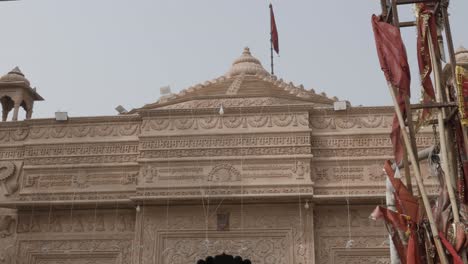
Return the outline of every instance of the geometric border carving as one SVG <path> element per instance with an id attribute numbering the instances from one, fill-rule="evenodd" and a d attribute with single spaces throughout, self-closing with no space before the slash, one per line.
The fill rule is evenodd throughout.
<path id="1" fill-rule="evenodd" d="M 249 241 L 253 239 L 259 239 L 259 241 L 266 241 L 270 239 L 282 240 L 280 244 L 285 243 L 288 245 L 294 244 L 292 237 L 292 229 L 251 229 L 240 231 L 242 230 L 224 232 L 197 230 L 163 231 L 158 231 L 155 246 L 154 263 L 167 264 L 164 257 L 173 254 L 171 252 L 178 249 L 172 248 L 164 248 L 170 239 L 179 241 L 190 240 L 197 240 L 204 241 L 208 238 L 207 242 L 209 246 L 204 247 L 202 246 L 192 254 L 194 264 L 199 259 L 204 258 L 209 255 L 218 255 L 224 252 L 227 254 L 240 255 L 245 259 L 249 259 L 254 263 L 269 263 L 268 260 L 258 258 L 262 250 L 255 250 L 247 247 L 244 251 L 236 245 L 241 245 L 243 241 Z M 277 262 L 269 262 L 272 263 L 295 263 L 294 256 L 293 246 L 284 248 L 284 252 L 279 252 L 283 260 L 276 259 Z M 183 249 L 184 253 L 191 253 Z M 279 249 L 274 249 L 278 252 Z"/>
<path id="2" fill-rule="evenodd" d="M 339 262 L 341 257 L 349 257 L 346 263 L 351 264 L 365 263 L 368 262 L 370 263 L 369 260 L 376 261 L 371 263 L 382 264 L 390 264 L 389 248 L 332 248 L 330 251 L 330 264 L 336 264 L 344 262 Z"/>
<path id="3" fill-rule="evenodd" d="M 55 263 L 68 263 L 74 264 L 75 263 L 85 263 L 84 261 L 90 261 L 86 263 L 87 263 L 120 264 L 119 260 L 120 254 L 119 252 L 97 253 L 87 252 L 86 254 L 80 253 L 68 253 L 62 254 L 64 253 L 58 254 L 54 253 L 40 254 L 34 254 L 36 253 L 31 254 L 28 264 L 45 264 L 50 262 Z M 91 260 L 94 261 L 96 262 L 91 262 Z"/>
<path id="4" fill-rule="evenodd" d="M 131 237 L 123 238 L 94 238 L 73 236 L 73 238 L 65 239 L 61 235 L 61 239 L 51 239 L 47 240 L 37 239 L 20 239 L 17 243 L 17 264 L 30 264 L 43 263 L 42 260 L 49 260 L 53 261 L 63 259 L 72 259 L 82 257 L 95 257 L 102 260 L 116 260 L 113 262 L 105 262 L 103 263 L 128 264 L 132 264 L 132 257 L 133 241 Z M 41 237 L 45 235 L 44 233 Z"/>

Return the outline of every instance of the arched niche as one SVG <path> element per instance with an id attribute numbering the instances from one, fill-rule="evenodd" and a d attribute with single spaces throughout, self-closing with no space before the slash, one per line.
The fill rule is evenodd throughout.
<path id="1" fill-rule="evenodd" d="M 204 260 L 198 260 L 196 264 L 252 264 L 250 260 L 246 259 L 247 260 L 243 260 L 241 256 L 236 256 L 228 255 L 224 253 L 223 254 L 215 256 L 216 257 L 209 256 Z"/>

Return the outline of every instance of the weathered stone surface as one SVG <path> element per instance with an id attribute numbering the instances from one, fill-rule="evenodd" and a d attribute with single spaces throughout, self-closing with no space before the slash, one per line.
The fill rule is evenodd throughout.
<path id="1" fill-rule="evenodd" d="M 44 119 L 0 123 L 0 207 L 11 208 L 0 211 L 0 263 L 43 264 L 183 264 L 188 264 L 223 252 L 248 258 L 255 264 L 389 263 L 385 240 L 387 231 L 379 224 L 368 220 L 372 207 L 384 200 L 385 176 L 382 171 L 382 163 L 393 155 L 389 135 L 393 110 L 389 107 L 351 107 L 343 111 L 333 111 L 333 98 L 278 79 L 264 71 L 259 61 L 247 50 L 226 75 L 162 98 L 157 102 L 118 116 L 71 118 L 66 122 Z M 422 130 L 416 142 L 422 148 L 433 144 L 432 134 Z M 437 183 L 423 164 L 424 179 L 431 192 L 437 191 Z M 346 200 L 353 201 L 348 209 Z M 346 247 L 351 239 L 352 248 Z"/>

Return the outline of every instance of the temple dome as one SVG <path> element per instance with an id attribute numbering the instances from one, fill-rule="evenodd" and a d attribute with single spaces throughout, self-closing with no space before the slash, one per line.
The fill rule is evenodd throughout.
<path id="1" fill-rule="evenodd" d="M 462 46 L 458 48 L 455 53 L 456 61 L 459 64 L 468 64 L 468 50 Z"/>
<path id="2" fill-rule="evenodd" d="M 1 78 L 0 76 L 0 82 L 8 83 L 9 82 L 24 82 L 29 88 L 30 84 L 29 80 L 26 79 L 24 75 L 18 67 L 15 67 L 15 68 L 5 75 L 4 74 Z"/>
<path id="3" fill-rule="evenodd" d="M 233 62 L 232 66 L 229 71 L 224 76 L 230 77 L 239 75 L 243 74 L 250 75 L 267 75 L 268 73 L 263 67 L 259 60 L 251 55 L 249 48 L 245 47 L 243 52 L 241 56 Z"/>

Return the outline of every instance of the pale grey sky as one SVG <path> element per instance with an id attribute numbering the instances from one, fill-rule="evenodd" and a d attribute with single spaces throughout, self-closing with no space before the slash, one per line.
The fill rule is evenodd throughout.
<path id="1" fill-rule="evenodd" d="M 158 100 L 160 86 L 170 85 L 175 92 L 197 83 L 212 79 L 225 73 L 234 59 L 240 55 L 244 46 L 249 46 L 253 55 L 260 59 L 265 68 L 269 69 L 269 1 L 251 0 L 221 1 L 217 0 L 178 1 L 134 0 L 23 0 L 18 2 L 0 2 L 1 41 L 0 46 L 0 73 L 4 74 L 17 65 L 47 101 L 36 103 L 34 117 L 52 117 L 56 110 L 68 111 L 71 116 L 108 115 L 116 114 L 114 107 L 120 104 L 130 109 Z M 273 2 L 279 34 L 280 56 L 275 58 L 276 75 L 284 79 L 327 94 L 351 101 L 353 105 L 374 105 L 391 104 L 383 76 L 378 65 L 370 21 L 371 14 L 380 12 L 379 0 L 369 0 L 285 1 L 277 0 Z M 462 44 L 468 47 L 468 0 L 452 0 L 450 10 L 454 42 L 456 47 Z M 411 66 L 416 69 L 414 29 L 403 29 Z M 400 10 L 403 20 L 411 19 L 410 9 Z M 419 90 L 417 72 L 413 71 L 413 90 Z"/>

